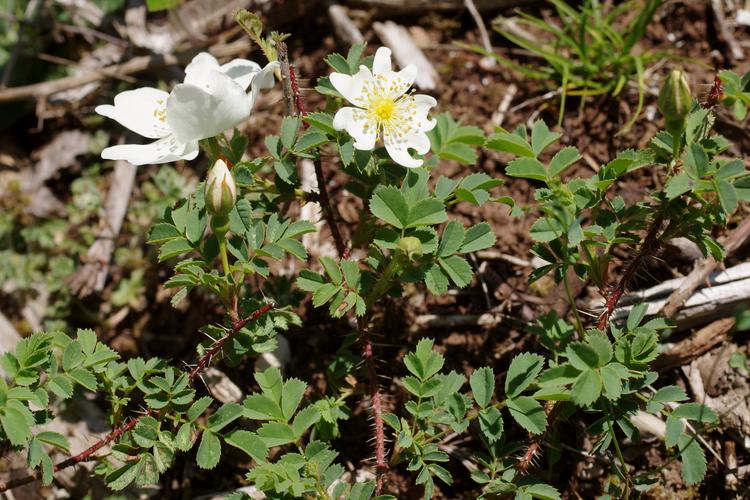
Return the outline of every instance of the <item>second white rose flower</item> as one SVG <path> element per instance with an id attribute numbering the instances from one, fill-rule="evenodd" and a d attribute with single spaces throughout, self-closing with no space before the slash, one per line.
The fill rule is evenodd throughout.
<path id="1" fill-rule="evenodd" d="M 330 76 L 331 83 L 340 94 L 355 107 L 343 107 L 336 114 L 333 121 L 334 129 L 347 131 L 354 139 L 354 148 L 361 150 L 372 150 L 378 140 L 382 141 L 390 157 L 397 163 L 405 167 L 414 168 L 421 166 L 423 161 L 412 157 L 408 150 L 413 149 L 420 154 L 426 154 L 430 148 L 430 142 L 426 132 L 434 128 L 437 122 L 427 117 L 429 110 L 437 104 L 436 100 L 429 95 L 407 93 L 416 78 L 417 68 L 412 64 L 397 72 L 392 69 L 390 48 L 380 47 L 375 54 L 372 71 L 363 65 L 355 75 L 348 75 L 334 72 Z"/>

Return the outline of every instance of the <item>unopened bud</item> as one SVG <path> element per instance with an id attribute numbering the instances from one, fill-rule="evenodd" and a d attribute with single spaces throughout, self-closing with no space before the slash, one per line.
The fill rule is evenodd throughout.
<path id="1" fill-rule="evenodd" d="M 692 105 L 692 97 L 686 74 L 680 68 L 671 70 L 660 91 L 658 98 L 658 108 L 664 117 L 667 124 L 667 128 L 681 127 Z"/>
<path id="2" fill-rule="evenodd" d="M 224 160 L 218 159 L 209 171 L 205 185 L 205 204 L 209 211 L 214 216 L 227 216 L 235 205 L 236 197 L 236 187 L 234 179 L 227 165 Z"/>
<path id="3" fill-rule="evenodd" d="M 423 251 L 422 245 L 421 241 L 417 238 L 413 236 L 405 236 L 400 239 L 397 246 L 399 250 L 403 251 L 407 256 L 410 260 L 416 256 L 422 255 Z"/>

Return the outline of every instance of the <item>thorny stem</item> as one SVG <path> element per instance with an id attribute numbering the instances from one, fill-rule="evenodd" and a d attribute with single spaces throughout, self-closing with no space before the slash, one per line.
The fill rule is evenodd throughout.
<path id="1" fill-rule="evenodd" d="M 658 234 L 661 228 L 663 221 L 663 215 L 657 214 L 651 224 L 641 247 L 627 267 L 621 278 L 607 297 L 604 311 L 599 319 L 598 325 L 598 329 L 602 331 L 606 330 L 608 326 L 612 315 L 620 299 L 629 286 L 634 277 L 637 272 L 648 258 L 654 255 L 659 246 Z"/>
<path id="2" fill-rule="evenodd" d="M 607 297 L 604 311 L 600 317 L 597 326 L 599 330 L 604 331 L 608 328 L 612 315 L 617 306 L 620 299 L 643 264 L 647 259 L 655 254 L 659 247 L 660 242 L 659 233 L 664 219 L 662 214 L 657 214 L 651 223 L 641 246 L 635 256 L 627 266 L 621 278 Z M 522 458 L 516 467 L 523 472 L 527 468 L 534 456 L 538 452 L 545 437 L 549 431 L 554 425 L 561 406 L 559 402 L 554 404 L 548 415 L 548 423 L 546 431 L 538 436 L 534 436 Z M 619 445 L 612 430 L 612 438 L 617 450 Z"/>
<path id="3" fill-rule="evenodd" d="M 379 495 L 382 491 L 384 483 L 384 473 L 389 469 L 385 459 L 385 444 L 384 425 L 382 417 L 382 403 L 373 349 L 367 326 L 366 319 L 361 318 L 358 323 L 362 343 L 363 355 L 367 368 L 369 381 L 369 393 L 374 423 L 375 453 L 377 477 L 375 495 Z M 288 116 L 295 113 L 301 118 L 308 115 L 301 95 L 294 68 L 290 66 L 288 59 L 288 51 L 285 42 L 279 42 L 277 47 L 282 79 L 282 87 Z M 328 191 L 320 157 L 315 157 L 314 164 L 319 193 L 318 201 L 334 240 L 338 255 L 342 259 L 348 258 L 349 250 L 344 242 L 336 222 Z"/>
<path id="4" fill-rule="evenodd" d="M 93 458 L 93 454 L 105 446 L 116 440 L 124 434 L 134 428 L 142 418 L 156 414 L 155 410 L 150 409 L 137 417 L 133 418 L 119 426 L 103 438 L 78 454 L 55 464 L 52 471 L 56 472 L 89 460 Z M 266 303 L 248 316 L 240 320 L 233 321 L 231 330 L 223 337 L 215 342 L 201 357 L 196 365 L 188 374 L 188 378 L 191 383 L 208 365 L 213 357 L 218 354 L 226 343 L 230 340 L 245 326 L 250 322 L 259 318 L 270 311 L 273 307 L 273 303 Z M 29 475 L 6 482 L 0 482 L 0 493 L 32 482 L 39 479 L 43 473 L 40 469 Z"/>

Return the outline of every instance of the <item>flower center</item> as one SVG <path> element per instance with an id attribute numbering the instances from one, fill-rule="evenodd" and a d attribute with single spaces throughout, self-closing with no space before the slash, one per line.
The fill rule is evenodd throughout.
<path id="1" fill-rule="evenodd" d="M 395 109 L 395 105 L 394 101 L 385 97 L 378 97 L 373 100 L 370 108 L 371 111 L 380 122 L 386 122 L 390 121 L 394 114 Z"/>

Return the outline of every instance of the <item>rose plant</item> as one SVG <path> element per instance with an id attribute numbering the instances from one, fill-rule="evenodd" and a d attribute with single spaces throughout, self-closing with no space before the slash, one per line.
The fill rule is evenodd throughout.
<path id="1" fill-rule="evenodd" d="M 428 499 L 461 470 L 452 467 L 449 440 L 461 435 L 475 444 L 470 476 L 486 498 L 509 493 L 519 498 L 560 499 L 560 493 L 536 472 L 541 459 L 554 464 L 566 439 L 557 425 L 564 419 L 584 418 L 595 453 L 612 466 L 605 493 L 624 498 L 652 487 L 660 471 L 634 471 L 621 451 L 621 442 L 641 439 L 630 418 L 641 410 L 666 420 L 666 450 L 680 460 L 685 483 L 701 482 L 707 469 L 699 434 L 718 420 L 711 408 L 689 400 L 682 388 L 663 384 L 649 365 L 660 352 L 660 336 L 672 327 L 668 320 L 646 317 L 645 306 L 635 306 L 624 320 L 615 320 L 618 302 L 638 268 L 669 238 L 689 237 L 707 254 L 722 258 L 722 248 L 711 235 L 750 194 L 750 178 L 742 161 L 725 158 L 730 142 L 713 131 L 714 111 L 693 101 L 683 73 L 672 72 L 658 100 L 668 125 L 643 150 L 622 152 L 588 178 L 565 175 L 582 156 L 575 147 L 556 145 L 560 136 L 541 121 L 510 131 L 499 129 L 487 137 L 478 127 L 461 124 L 447 114 L 434 114 L 435 98 L 410 92 L 417 70 L 413 65 L 394 72 L 387 47 L 366 58 L 363 45 L 353 46 L 346 57 L 334 53 L 325 60 L 334 70 L 315 87 L 327 100 L 325 110 L 307 112 L 280 35 L 260 39 L 256 28 L 249 34 L 278 59 L 264 66 L 240 58 L 221 66 L 210 54 L 200 54 L 187 66 L 185 80 L 168 92 L 150 87 L 124 92 L 95 111 L 156 142 L 108 147 L 102 158 L 126 160 L 136 165 L 196 160 L 202 148 L 210 166 L 205 183 L 166 212 L 150 231 L 149 240 L 175 271 L 164 286 L 174 290 L 173 304 L 198 291 L 214 295 L 226 310 L 223 319 L 200 327 L 207 340 L 197 346 L 197 360 L 184 370 L 176 360 L 123 358 L 85 329 L 75 334 L 37 332 L 0 359 L 6 378 L 0 382 L 0 440 L 26 452 L 31 475 L 0 485 L 2 491 L 38 479 L 49 484 L 57 471 L 91 459 L 112 490 L 153 483 L 183 455 L 193 457 L 199 469 L 215 469 L 229 446 L 242 451 L 251 463 L 245 479 L 270 498 L 393 498 L 387 474 L 395 467 L 413 475 Z M 437 296 L 471 284 L 475 273 L 466 255 L 492 247 L 497 239 L 489 223 L 466 223 L 450 213 L 455 204 L 509 205 L 514 213 L 533 215 L 534 253 L 545 263 L 530 275 L 532 282 L 548 274 L 570 291 L 570 279 L 588 280 L 601 288 L 606 304 L 598 319 L 586 321 L 569 292 L 571 317 L 541 316 L 534 328 L 540 351 L 516 353 L 507 369 L 485 365 L 468 375 L 449 370 L 430 339 L 421 339 L 404 358 L 399 382 L 408 401 L 386 413 L 371 334 L 389 335 L 382 328 L 381 303 L 402 300 L 416 285 Z M 275 350 L 277 333 L 301 322 L 288 297 L 267 297 L 249 284 L 251 275 L 269 280 L 281 259 L 298 259 L 303 265 L 295 284 L 333 318 L 350 317 L 352 333 L 331 358 L 327 394 L 308 390 L 307 384 L 272 367 L 253 374 L 258 389 L 241 403 L 216 404 L 211 396 L 199 396 L 193 381 L 212 363 L 238 364 L 243 358 Z M 66 437 L 43 428 L 55 417 L 49 402 L 71 398 L 78 391 L 90 391 L 106 401 L 112 432 L 85 450 L 55 464 L 48 449 L 70 450 Z M 343 421 L 355 418 L 351 408 L 365 394 L 372 419 L 372 437 L 361 444 L 374 448 L 374 480 L 348 484 L 334 444 Z M 266 136 L 267 157 L 246 158 L 247 139 L 232 129 L 248 118 L 259 91 L 273 86 L 277 68 L 291 114 L 283 119 L 278 135 Z M 523 207 L 498 194 L 503 181 L 480 171 L 453 178 L 433 174 L 443 160 L 474 166 L 479 148 L 513 155 L 505 170 L 506 176 L 528 180 L 535 190 L 535 204 Z M 350 241 L 344 241 L 326 185 L 324 166 L 339 169 L 362 206 Z M 312 222 L 289 216 L 286 206 L 317 200 L 338 251 L 311 262 L 300 236 L 319 230 Z M 617 180 L 643 167 L 657 170 L 665 185 L 634 205 L 610 193 Z M 625 246 L 633 257 L 618 282 L 608 282 L 613 246 Z M 301 160 L 311 160 L 317 172 L 318 190 L 303 190 L 298 170 Z M 747 99 L 747 78 L 736 79 L 730 105 Z"/>

